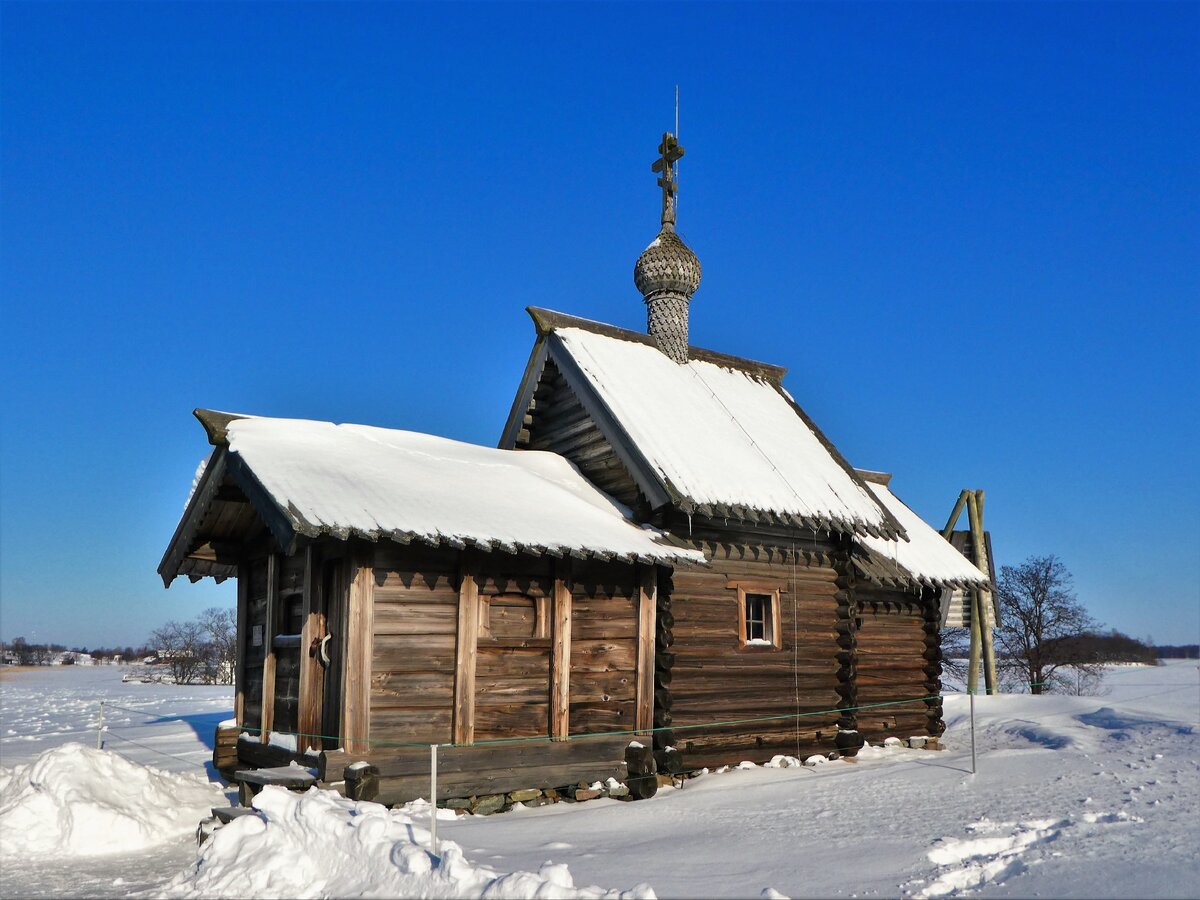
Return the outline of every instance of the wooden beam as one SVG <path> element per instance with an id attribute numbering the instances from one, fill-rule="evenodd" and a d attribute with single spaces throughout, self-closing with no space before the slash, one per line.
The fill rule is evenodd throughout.
<path id="1" fill-rule="evenodd" d="M 234 678 L 235 682 L 235 720 L 239 726 L 245 725 L 245 676 L 246 644 L 249 638 L 247 622 L 248 614 L 249 568 L 245 561 L 240 560 L 237 569 L 237 596 L 236 619 L 235 660 Z"/>
<path id="2" fill-rule="evenodd" d="M 985 589 L 978 590 L 981 635 L 981 645 L 987 694 L 997 694 L 998 684 L 993 638 L 994 619 L 991 592 Z M 985 576 L 990 576 L 990 564 L 983 525 L 984 491 L 980 489 L 974 492 L 969 499 L 968 508 L 976 565 Z"/>
<path id="3" fill-rule="evenodd" d="M 653 729 L 654 703 L 654 673 L 656 630 L 656 570 L 654 566 L 640 566 L 638 570 L 639 585 L 638 596 L 638 637 L 636 683 L 636 715 L 635 728 L 640 731 Z"/>
<path id="4" fill-rule="evenodd" d="M 452 739 L 455 744 L 472 744 L 474 736 L 475 677 L 479 631 L 479 599 L 474 560 L 470 554 L 463 552 L 460 573 L 456 650 L 456 666 L 454 690 L 453 730 Z"/>
<path id="5" fill-rule="evenodd" d="M 278 612 L 279 576 L 279 554 L 272 553 L 267 558 L 267 597 L 264 628 L 264 653 L 260 732 L 261 743 L 267 744 L 273 724 L 275 689 L 276 659 L 273 642 L 275 627 L 275 618 Z"/>
<path id="6" fill-rule="evenodd" d="M 347 750 L 354 753 L 366 753 L 370 746 L 370 690 L 373 649 L 374 590 L 375 586 L 373 556 L 371 549 L 355 548 L 351 556 L 352 569 L 348 599 L 347 632 L 345 644 L 342 732 Z"/>
<path id="7" fill-rule="evenodd" d="M 324 687 L 324 670 L 318 660 L 313 648 L 326 633 L 325 615 L 317 606 L 317 598 L 319 573 L 314 547 L 310 545 L 305 548 L 305 560 L 303 590 L 303 621 L 300 646 L 298 733 L 310 737 L 299 737 L 298 749 L 303 751 L 307 746 L 316 751 L 322 750 L 322 740 L 311 736 L 321 733 L 321 718 Z"/>
<path id="8" fill-rule="evenodd" d="M 568 560 L 556 562 L 553 605 L 553 638 L 551 692 L 551 738 L 563 741 L 569 737 L 569 718 L 572 612 L 573 601 L 570 577 L 570 564 Z"/>
<path id="9" fill-rule="evenodd" d="M 950 540 L 955 524 L 959 518 L 968 499 L 969 492 L 964 489 L 961 493 L 953 509 L 946 526 L 941 533 L 946 540 Z"/>

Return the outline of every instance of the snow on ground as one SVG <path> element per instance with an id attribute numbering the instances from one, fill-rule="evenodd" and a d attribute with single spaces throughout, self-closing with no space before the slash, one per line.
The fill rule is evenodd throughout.
<path id="1" fill-rule="evenodd" d="M 1200 823 L 1194 813 L 1200 803 L 1200 671 L 1193 660 L 1155 668 L 1122 667 L 1110 671 L 1102 697 L 1006 695 L 976 699 L 978 773 L 972 777 L 966 697 L 947 696 L 946 752 L 868 748 L 857 762 L 798 768 L 741 768 L 688 781 L 684 789 L 663 789 L 651 801 L 560 804 L 489 817 L 438 818 L 444 851 L 439 862 L 415 848 L 427 842 L 428 806 L 417 803 L 388 815 L 373 804 L 352 804 L 326 796 L 268 795 L 259 817 L 222 829 L 197 860 L 194 842 L 184 837 L 152 851 L 90 860 L 87 869 L 0 857 L 0 892 L 7 896 L 123 896 L 136 889 L 196 897 L 222 893 L 239 879 L 258 896 L 291 894 L 302 880 L 310 895 L 418 895 L 575 896 L 567 883 L 625 888 L 645 883 L 660 897 L 705 896 L 757 897 L 769 888 L 790 896 L 1051 896 L 1064 897 L 1193 896 L 1200 881 Z M 0 684 L 2 728 L 10 729 L 9 710 L 44 725 L 40 739 L 0 741 L 7 767 L 11 748 L 36 744 L 28 754 L 76 737 L 57 736 L 86 723 L 85 700 L 140 691 L 141 709 L 162 705 L 160 728 L 175 729 L 189 716 L 210 716 L 213 724 L 228 714 L 228 687 L 220 700 L 203 689 L 95 681 L 105 669 L 65 670 L 57 683 L 35 672 L 40 688 L 19 687 L 21 675 Z M 145 725 L 145 744 L 171 752 L 182 769 L 206 755 L 212 731 L 194 730 L 190 750 L 177 729 L 156 743 Z M 314 834 L 338 834 L 336 859 L 311 872 L 306 868 Z"/>
<path id="2" fill-rule="evenodd" d="M 302 795 L 269 786 L 253 800 L 260 817 L 241 817 L 218 831 L 200 852 L 196 865 L 164 888 L 167 897 L 273 897 L 290 898 L 343 897 L 512 898 L 654 898 L 653 892 L 643 884 L 626 893 L 592 888 L 576 889 L 567 866 L 546 863 L 535 872 L 504 873 L 466 860 L 461 848 L 449 841 L 441 842 L 437 858 L 427 851 L 431 834 L 404 811 L 390 812 L 379 804 L 354 802 L 315 788 Z M 428 804 L 421 806 L 428 822 Z"/>
<path id="3" fill-rule="evenodd" d="M 198 819 L 207 816 L 213 805 L 226 805 L 223 790 L 201 773 L 173 774 L 132 762 L 118 755 L 74 742 L 44 751 L 35 761 L 9 769 L 0 767 L 0 856 L 11 859 L 36 854 L 44 856 L 87 856 L 142 849 L 194 833 Z"/>

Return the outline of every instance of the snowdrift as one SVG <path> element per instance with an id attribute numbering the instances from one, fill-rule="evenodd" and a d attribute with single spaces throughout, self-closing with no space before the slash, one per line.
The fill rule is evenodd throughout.
<path id="1" fill-rule="evenodd" d="M 515 898 L 640 898 L 650 900 L 656 896 L 648 886 L 640 884 L 627 893 L 575 887 L 567 866 L 544 863 L 537 872 L 502 873 L 467 861 L 460 846 L 447 840 L 440 843 L 440 858 L 428 853 L 429 833 L 407 810 L 390 811 L 379 804 L 346 800 L 335 793 L 312 788 L 305 794 L 289 793 L 281 788 L 267 787 L 253 800 L 259 815 L 240 817 L 217 831 L 201 850 L 196 864 L 162 889 L 165 896 L 186 897 L 324 898 L 333 897 Z"/>
<path id="2" fill-rule="evenodd" d="M 45 751 L 28 764 L 9 769 L 0 768 L 0 856 L 9 859 L 36 854 L 81 856 L 134 851 L 176 839 L 193 831 L 211 807 L 228 805 L 221 790 L 200 774 L 173 774 L 126 760 L 117 754 L 70 743 Z"/>

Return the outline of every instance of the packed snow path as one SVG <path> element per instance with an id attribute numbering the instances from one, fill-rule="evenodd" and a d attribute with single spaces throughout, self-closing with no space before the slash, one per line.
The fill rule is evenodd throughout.
<path id="1" fill-rule="evenodd" d="M 813 768 L 751 768 L 706 776 L 642 802 L 595 801 L 518 810 L 499 816 L 439 821 L 440 836 L 463 847 L 464 859 L 478 871 L 540 873 L 547 861 L 568 866 L 574 884 L 626 890 L 644 882 L 659 896 L 758 896 L 768 887 L 789 896 L 1056 896 L 1067 897 L 1194 896 L 1200 880 L 1200 824 L 1194 811 L 1200 806 L 1200 672 L 1193 661 L 1156 668 L 1124 668 L 1109 672 L 1106 697 L 1010 696 L 977 699 L 979 772 L 971 777 L 966 697 L 947 696 L 947 752 L 869 749 L 855 764 L 835 763 Z M 74 859 L 0 860 L 0 892 L 7 896 L 123 896 L 138 888 L 157 896 L 197 858 L 194 844 L 187 838 L 139 854 L 90 858 L 84 866 Z M 6 767 L 27 760 L 48 747 L 81 737 L 59 734 L 87 726 L 80 698 L 130 690 L 117 679 L 97 684 L 97 673 L 80 671 L 42 675 L 36 691 L 18 688 L 21 675 L 3 683 L 3 727 L 10 729 L 10 701 L 19 690 L 25 721 L 42 721 L 38 739 L 9 737 L 0 744 Z M 190 715 L 177 706 L 191 689 L 145 685 L 137 709 L 156 696 L 172 711 L 161 717 L 163 728 L 189 715 L 222 716 L 221 703 L 198 699 Z M 208 753 L 196 729 L 189 750 L 180 734 L 149 745 L 173 754 L 182 768 Z M 209 884 L 237 883 L 236 865 L 270 866 L 262 858 L 234 863 Z M 416 805 L 403 813 L 423 832 L 428 810 Z M 140 761 L 170 769 L 172 761 L 148 754 Z"/>

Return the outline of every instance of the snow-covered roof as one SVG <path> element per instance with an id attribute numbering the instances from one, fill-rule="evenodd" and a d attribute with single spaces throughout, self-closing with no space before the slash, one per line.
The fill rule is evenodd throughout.
<path id="1" fill-rule="evenodd" d="M 676 364 L 640 335 L 623 336 L 614 328 L 565 327 L 554 327 L 550 352 L 565 370 L 576 369 L 628 442 L 640 464 L 658 481 L 669 499 L 685 511 L 805 525 L 862 534 L 893 535 L 903 533 L 772 374 L 783 371 L 751 362 L 744 366 L 710 353 L 691 353 L 688 363 Z"/>
<path id="2" fill-rule="evenodd" d="M 904 527 L 909 538 L 908 542 L 861 536 L 857 542 L 867 551 L 867 559 L 856 558 L 859 569 L 869 578 L 880 583 L 907 586 L 918 584 L 942 587 L 983 586 L 989 584 L 989 578 L 897 497 L 887 484 L 868 479 L 867 487 Z"/>
<path id="3" fill-rule="evenodd" d="M 661 531 L 632 523 L 629 510 L 592 486 L 566 459 L 552 453 L 497 450 L 426 434 L 361 425 L 259 417 L 222 417 L 224 427 L 216 440 L 227 445 L 227 469 L 240 473 L 251 499 L 274 507 L 265 518 L 284 523 L 293 535 L 419 541 L 489 549 L 649 561 L 704 560 L 700 553 L 660 543 Z"/>

